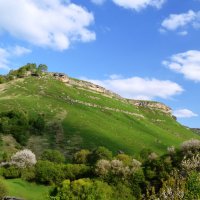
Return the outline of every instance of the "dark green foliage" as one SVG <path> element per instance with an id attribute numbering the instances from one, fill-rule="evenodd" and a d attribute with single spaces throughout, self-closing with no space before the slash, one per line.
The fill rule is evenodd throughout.
<path id="1" fill-rule="evenodd" d="M 4 76 L 0 75 L 0 84 L 1 84 L 6 82 L 6 78 Z"/>
<path id="2" fill-rule="evenodd" d="M 59 165 L 49 161 L 38 161 L 36 165 L 35 174 L 36 177 L 35 178 L 37 182 L 45 184 L 50 184 L 63 182 L 61 181 L 64 180 L 64 176 L 62 168 L 62 165 Z"/>
<path id="3" fill-rule="evenodd" d="M 92 175 L 91 171 L 91 167 L 87 166 L 83 164 L 68 164 L 63 166 L 63 172 L 65 179 L 75 180 L 76 179 L 81 178 L 88 177 Z"/>
<path id="4" fill-rule="evenodd" d="M 135 196 L 134 196 L 132 191 L 131 188 L 124 184 L 124 183 L 119 182 L 114 186 L 113 187 L 113 200 L 136 200 Z"/>
<path id="5" fill-rule="evenodd" d="M 99 160 L 101 159 L 110 160 L 112 159 L 112 152 L 106 148 L 101 146 L 96 149 L 94 150 L 93 151 L 89 156 L 89 162 L 94 164 L 95 163 Z"/>
<path id="6" fill-rule="evenodd" d="M 113 191 L 111 187 L 107 184 L 103 182 L 96 180 L 84 179 L 80 179 L 72 182 L 69 181 L 71 180 L 65 180 L 60 187 L 55 189 L 52 193 L 51 195 L 55 196 L 60 199 L 65 200 L 75 199 L 80 200 L 111 200 L 113 195 Z"/>
<path id="7" fill-rule="evenodd" d="M 75 153 L 74 158 L 73 159 L 75 163 L 80 164 L 87 164 L 89 162 L 89 158 L 91 154 L 91 152 L 90 151 L 86 149 L 83 149 Z"/>
<path id="8" fill-rule="evenodd" d="M 186 181 L 186 192 L 185 199 L 189 200 L 194 199 L 200 199 L 200 173 L 198 172 L 193 171 L 188 177 Z"/>
<path id="9" fill-rule="evenodd" d="M 59 183 L 63 181 L 65 179 L 75 180 L 76 179 L 85 177 L 89 176 L 90 171 L 90 167 L 87 166 L 82 164 L 65 164 L 67 165 L 62 164 L 58 164 L 48 161 L 38 161 L 35 168 L 35 176 L 36 176 L 35 180 L 40 183 L 47 184 Z"/>
<path id="10" fill-rule="evenodd" d="M 35 181 L 35 167 L 31 167 L 23 169 L 21 173 L 21 178 L 24 180 L 29 181 L 33 182 L 31 181 Z"/>
<path id="11" fill-rule="evenodd" d="M 24 111 L 13 110 L 12 111 L 0 113 L 0 132 L 4 134 L 12 134 L 14 137 L 20 144 L 25 145 L 27 141 L 28 137 L 28 131 L 27 131 L 29 127 L 28 122 L 28 118 L 27 113 L 23 112 Z"/>
<path id="12" fill-rule="evenodd" d="M 43 64 L 40 64 L 37 69 L 39 72 L 39 73 L 43 72 L 47 72 L 48 70 L 48 69 L 47 65 Z"/>
<path id="13" fill-rule="evenodd" d="M 165 179 L 169 178 L 170 174 L 169 174 L 172 170 L 173 169 L 172 164 L 171 158 L 167 156 L 164 156 L 153 160 L 149 159 L 143 164 L 144 169 L 145 179 L 151 183 L 156 189 L 160 188 L 161 184 L 162 184 L 162 180 L 167 180 Z"/>
<path id="14" fill-rule="evenodd" d="M 147 148 L 143 149 L 142 149 L 140 153 L 140 155 L 141 159 L 147 160 L 146 159 L 153 151 L 150 149 L 145 149 Z"/>
<path id="15" fill-rule="evenodd" d="M 16 140 L 18 142 L 22 145 L 26 145 L 28 139 L 30 135 L 30 131 L 32 133 L 36 133 L 36 134 L 40 133 L 44 130 L 45 126 L 45 123 L 44 118 L 42 115 L 38 115 L 37 117 L 30 120 L 29 117 L 28 113 L 27 113 L 22 110 L 10 110 L 12 111 L 5 112 L 1 112 L 0 115 L 0 133 L 7 134 L 11 134 Z"/>
<path id="16" fill-rule="evenodd" d="M 40 114 L 41 115 L 39 115 L 36 117 L 30 120 L 30 123 L 34 132 L 39 135 L 44 131 L 45 127 L 45 123 L 44 116 Z"/>
<path id="17" fill-rule="evenodd" d="M 41 64 L 37 66 L 35 63 L 27 63 L 27 64 L 23 66 L 16 70 L 10 70 L 10 72 L 6 75 L 5 76 L 1 75 L 0 76 L 0 84 L 13 80 L 17 78 L 23 78 L 31 75 L 32 76 L 40 76 L 44 73 L 48 71 L 48 67 L 44 64 Z"/>
<path id="18" fill-rule="evenodd" d="M 130 186 L 132 190 L 133 195 L 136 197 L 138 198 L 136 199 L 140 199 L 142 195 L 145 191 L 144 188 L 145 188 L 147 183 L 146 182 L 144 174 L 142 169 L 138 170 L 130 177 L 129 183 L 130 181 Z"/>
<path id="19" fill-rule="evenodd" d="M 56 163 L 64 163 L 65 159 L 64 155 L 60 152 L 57 150 L 53 150 L 49 149 L 47 150 L 46 150 L 42 153 L 41 158 L 41 160 L 44 160 Z"/>
<path id="20" fill-rule="evenodd" d="M 21 175 L 21 170 L 18 168 L 14 166 L 10 166 L 3 169 L 3 176 L 8 179 L 19 178 Z"/>

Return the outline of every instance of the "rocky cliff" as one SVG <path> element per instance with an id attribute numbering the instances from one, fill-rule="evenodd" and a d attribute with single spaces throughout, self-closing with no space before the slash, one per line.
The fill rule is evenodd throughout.
<path id="1" fill-rule="evenodd" d="M 140 107 L 144 107 L 161 111 L 167 114 L 171 115 L 172 111 L 172 109 L 165 105 L 159 102 L 147 101 L 137 100 L 129 99 L 125 99 L 121 97 L 121 96 L 106 89 L 98 85 L 86 81 L 69 78 L 68 76 L 62 73 L 51 73 L 51 75 L 55 78 L 60 80 L 65 83 L 69 85 L 76 86 L 80 88 L 103 94 L 104 95 L 111 98 L 116 98 L 122 101 L 130 103 L 135 106 Z"/>

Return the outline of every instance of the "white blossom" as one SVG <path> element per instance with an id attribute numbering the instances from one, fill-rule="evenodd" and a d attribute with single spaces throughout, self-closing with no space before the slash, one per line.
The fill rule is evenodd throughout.
<path id="1" fill-rule="evenodd" d="M 182 143 L 181 148 L 182 151 L 189 151 L 196 150 L 200 150 L 200 140 L 196 139 L 193 139 L 186 141 Z"/>
<path id="2" fill-rule="evenodd" d="M 11 164 L 15 165 L 20 168 L 23 168 L 30 167 L 36 164 L 36 158 L 35 154 L 31 151 L 27 149 L 25 149 L 20 151 L 19 151 L 11 157 Z"/>

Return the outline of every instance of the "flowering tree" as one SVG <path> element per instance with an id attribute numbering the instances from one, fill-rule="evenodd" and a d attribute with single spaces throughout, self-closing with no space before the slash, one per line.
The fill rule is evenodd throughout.
<path id="1" fill-rule="evenodd" d="M 182 143 L 181 148 L 181 150 L 185 152 L 189 152 L 191 154 L 197 152 L 199 152 L 200 148 L 200 140 L 196 139 L 192 139 L 187 141 L 186 141 Z"/>
<path id="2" fill-rule="evenodd" d="M 36 158 L 35 154 L 31 151 L 27 149 L 26 149 L 19 151 L 12 156 L 11 159 L 11 164 L 15 165 L 20 168 L 23 168 L 30 167 L 36 164 Z"/>

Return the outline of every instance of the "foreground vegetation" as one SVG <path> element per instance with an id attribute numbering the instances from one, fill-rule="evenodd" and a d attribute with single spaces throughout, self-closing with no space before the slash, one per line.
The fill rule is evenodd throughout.
<path id="1" fill-rule="evenodd" d="M 1 162 L 1 174 L 6 180 L 0 181 L 0 190 L 5 190 L 5 194 L 15 195 L 23 197 L 29 200 L 35 199 L 64 200 L 72 199 L 83 200 L 115 200 L 148 199 L 167 200 L 171 199 L 178 200 L 183 200 L 200 199 L 200 140 L 196 140 L 192 139 L 183 143 L 179 149 L 170 146 L 167 153 L 163 156 L 159 156 L 154 152 L 148 151 L 142 151 L 138 160 L 133 157 L 123 153 L 115 155 L 110 151 L 104 147 L 98 147 L 92 151 L 83 149 L 74 154 L 73 159 L 71 163 L 67 162 L 64 157 L 59 151 L 53 150 L 45 150 L 38 160 L 30 150 L 23 150 L 16 153 L 10 158 Z M 35 185 L 33 182 L 44 185 L 44 186 Z M 48 186 L 52 186 L 47 194 Z M 32 182 L 28 184 L 24 181 Z"/>
<path id="2" fill-rule="evenodd" d="M 183 200 L 200 199 L 200 136 L 178 123 L 169 113 L 143 106 L 137 107 L 125 99 L 119 99 L 75 85 L 66 84 L 47 73 L 47 67 L 43 65 L 27 64 L 18 70 L 12 71 L 7 75 L 0 77 L 0 177 L 0 199 L 8 195 L 12 195 L 22 197 L 28 200 L 36 199 L 59 200 L 140 200 L 144 199 L 161 200 Z M 76 83 L 80 81 L 73 79 Z"/>

